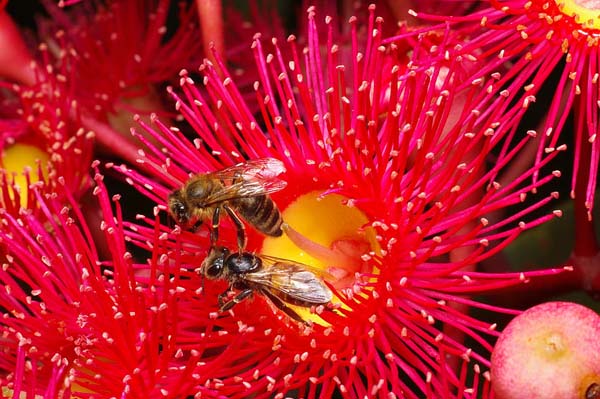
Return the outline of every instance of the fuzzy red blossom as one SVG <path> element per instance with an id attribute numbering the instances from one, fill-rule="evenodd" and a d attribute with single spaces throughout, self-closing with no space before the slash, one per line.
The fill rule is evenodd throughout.
<path id="1" fill-rule="evenodd" d="M 566 130 L 573 130 L 573 169 L 571 185 L 571 195 L 575 201 L 575 245 L 571 262 L 584 273 L 583 287 L 596 293 L 600 288 L 599 256 L 600 250 L 591 221 L 600 162 L 600 143 L 597 136 L 600 129 L 598 114 L 598 76 L 600 72 L 598 61 L 600 47 L 598 18 L 600 10 L 596 2 L 573 0 L 556 1 L 552 0 L 527 1 L 523 0 L 494 0 L 486 8 L 465 16 L 450 17 L 452 28 L 469 39 L 460 49 L 466 53 L 475 54 L 484 64 L 473 78 L 498 74 L 498 86 L 509 99 L 526 92 L 532 103 L 544 84 L 553 80 L 553 96 L 545 112 L 545 117 L 538 131 L 538 144 L 535 162 L 539 162 L 547 148 L 554 148 L 560 145 L 560 134 Z M 427 20 L 448 19 L 419 13 L 417 15 Z M 552 71 L 558 71 L 559 77 L 555 82 L 551 76 Z M 574 116 L 572 126 L 568 126 L 570 111 Z"/>
<path id="2" fill-rule="evenodd" d="M 154 397 L 175 398 L 196 394 L 200 397 L 216 397 L 211 389 L 198 385 L 186 366 L 194 366 L 203 352 L 201 347 L 192 353 L 176 343 L 180 324 L 177 303 L 181 292 L 177 287 L 178 280 L 183 277 L 178 271 L 177 257 L 169 261 L 162 252 L 158 235 L 154 239 L 154 248 L 147 262 L 138 264 L 127 248 L 118 196 L 110 198 L 100 175 L 96 175 L 95 195 L 105 220 L 101 227 L 111 252 L 106 259 L 98 255 L 90 227 L 86 223 L 76 201 L 59 178 L 56 184 L 68 195 L 62 196 L 45 192 L 41 182 L 31 190 L 39 207 L 39 213 L 23 209 L 17 216 L 1 211 L 0 242 L 2 249 L 1 291 L 0 295 L 2 347 L 0 351 L 0 383 L 3 395 L 32 398 Z M 166 263 L 176 271 L 171 278 L 163 273 Z M 12 190 L 11 186 L 1 186 L 3 192 Z"/>
<path id="3" fill-rule="evenodd" d="M 94 134 L 82 127 L 78 105 L 66 76 L 67 72 L 64 64 L 51 65 L 46 45 L 40 45 L 40 63 L 32 62 L 28 67 L 33 78 L 33 84 L 19 84 L 1 83 L 0 87 L 3 98 L 0 114 L 0 149 L 2 156 L 0 163 L 5 173 L 13 173 L 20 182 L 21 195 L 25 197 L 28 184 L 23 177 L 23 169 L 37 169 L 36 180 L 46 180 L 49 186 L 58 175 L 64 179 L 64 186 L 76 197 L 80 197 L 90 186 L 89 172 L 81 165 L 90 165 L 92 158 L 93 141 Z M 2 201 L 3 208 L 19 209 L 19 199 L 10 205 L 8 201 Z"/>
<path id="4" fill-rule="evenodd" d="M 500 222 L 492 222 L 484 216 L 494 211 L 522 204 L 527 196 L 559 173 L 531 179 L 558 151 L 554 151 L 507 186 L 500 185 L 495 178 L 531 139 L 530 135 L 517 135 L 517 122 L 527 107 L 510 107 L 510 101 L 489 89 L 495 82 L 482 79 L 458 90 L 467 70 L 475 67 L 467 57 L 450 58 L 440 64 L 421 61 L 447 54 L 449 44 L 443 37 L 434 47 L 418 39 L 407 63 L 401 45 L 383 45 L 379 19 L 370 7 L 368 35 L 359 41 L 355 19 L 350 19 L 351 47 L 343 48 L 334 43 L 334 19 L 326 17 L 326 40 L 320 37 L 314 9 L 309 9 L 307 47 L 299 48 L 292 35 L 286 46 L 292 58 L 285 59 L 276 40 L 268 52 L 259 39 L 253 41 L 252 52 L 260 73 L 254 87 L 260 113 L 253 115 L 227 70 L 207 62 L 201 66 L 200 86 L 184 70 L 181 75 L 183 98 L 171 90 L 178 109 L 198 136 L 191 141 L 179 128 L 169 126 L 156 117 L 133 132 L 145 144 L 136 165 L 144 174 L 124 166 L 115 167 L 127 176 L 127 180 L 159 205 L 157 209 L 165 211 L 168 193 L 181 187 L 192 174 L 214 171 L 249 159 L 276 158 L 285 163 L 287 188 L 272 195 L 292 229 L 281 239 L 266 238 L 248 226 L 248 250 L 298 260 L 329 272 L 325 281 L 335 293 L 333 309 L 317 307 L 306 314 L 308 325 L 297 325 L 271 306 L 260 294 L 225 313 L 218 313 L 217 296 L 227 288 L 227 282 L 180 280 L 184 292 L 195 292 L 196 300 L 179 307 L 185 346 L 210 335 L 210 356 L 199 373 L 205 385 L 228 397 L 329 397 L 335 392 L 344 397 L 468 398 L 489 397 L 488 357 L 496 326 L 455 309 L 452 302 L 501 313 L 513 311 L 477 302 L 470 296 L 529 281 L 537 274 L 552 275 L 557 269 L 528 274 L 484 274 L 463 269 L 498 252 L 522 232 L 560 214 L 554 211 L 539 217 L 527 216 L 555 197 L 539 198 Z M 140 223 L 130 225 L 129 239 L 142 248 L 153 249 L 153 238 L 159 230 L 165 247 L 191 269 L 198 269 L 210 246 L 207 227 L 194 233 L 139 215 Z M 235 229 L 227 219 L 221 221 L 219 245 L 235 248 Z M 481 345 L 478 350 L 442 332 L 449 325 Z M 451 251 L 468 248 L 467 257 L 450 259 Z M 504 145 L 506 138 L 518 142 L 514 149 Z"/>
<path id="5" fill-rule="evenodd" d="M 194 64 L 202 57 L 202 48 L 196 21 L 196 11 L 194 7 L 169 0 L 88 2 L 66 9 L 61 9 L 49 0 L 44 3 L 51 19 L 40 20 L 39 27 L 41 39 L 47 42 L 57 58 L 69 58 L 72 85 L 81 107 L 85 110 L 84 124 L 96 132 L 99 144 L 108 152 L 126 159 L 134 157 L 135 150 L 128 140 L 128 131 L 133 113 L 162 112 L 161 86 L 175 79 L 180 69 Z"/>
<path id="6" fill-rule="evenodd" d="M 148 96 L 156 96 L 153 85 L 165 83 L 174 78 L 182 67 L 189 66 L 200 53 L 197 37 L 198 33 L 194 17 L 195 9 L 181 6 L 176 16 L 177 28 L 170 32 L 168 17 L 171 10 L 176 4 L 169 0 L 156 0 L 151 2 L 143 1 L 122 2 L 110 1 L 105 5 L 99 2 L 91 2 L 69 10 L 58 10 L 46 1 L 46 6 L 52 19 L 40 22 L 43 37 L 63 51 L 74 54 L 73 65 L 74 78 L 78 80 L 77 88 L 90 110 L 115 114 L 125 111 L 140 111 L 132 101 Z"/>

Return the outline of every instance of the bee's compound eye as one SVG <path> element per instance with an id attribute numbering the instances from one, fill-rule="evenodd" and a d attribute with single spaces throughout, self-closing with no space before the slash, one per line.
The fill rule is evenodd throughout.
<path id="1" fill-rule="evenodd" d="M 181 202 L 177 202 L 173 204 L 171 209 L 173 213 L 179 222 L 182 222 L 187 220 L 187 209 L 185 205 Z"/>
<path id="2" fill-rule="evenodd" d="M 208 278 L 215 278 L 217 277 L 222 273 L 224 265 L 222 260 L 217 260 L 207 267 L 205 272 Z"/>
<path id="3" fill-rule="evenodd" d="M 207 257 L 203 262 L 201 267 L 202 272 L 206 277 L 211 278 L 218 278 L 223 274 L 225 266 L 225 260 L 230 252 L 226 248 L 220 247 L 212 247 Z"/>

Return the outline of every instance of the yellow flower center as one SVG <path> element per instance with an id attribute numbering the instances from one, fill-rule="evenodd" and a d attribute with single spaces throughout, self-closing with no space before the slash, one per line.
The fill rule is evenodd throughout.
<path id="1" fill-rule="evenodd" d="M 49 160 L 48 153 L 33 145 L 20 143 L 16 143 L 7 147 L 3 152 L 1 161 L 1 165 L 9 175 L 14 173 L 15 184 L 21 189 L 20 202 L 20 206 L 26 206 L 26 201 L 27 197 L 26 192 L 27 188 L 27 181 L 23 172 L 25 168 L 35 168 L 38 161 L 44 163 Z M 39 179 L 37 173 L 33 173 L 30 177 L 31 184 Z"/>
<path id="2" fill-rule="evenodd" d="M 323 195 L 319 192 L 311 192 L 299 197 L 282 212 L 283 219 L 288 226 L 284 228 L 285 234 L 280 237 L 268 237 L 264 240 L 261 253 L 298 262 L 309 266 L 318 273 L 322 273 L 323 279 L 339 290 L 352 287 L 355 282 L 356 273 L 377 273 L 367 261 L 371 255 L 380 253 L 375 236 L 375 230 L 367 225 L 369 221 L 365 214 L 355 207 L 351 206 L 347 198 L 336 194 Z M 292 306 L 303 318 L 322 324 L 322 320 L 303 307 Z M 333 303 L 339 303 L 338 299 L 334 297 Z"/>
<path id="3" fill-rule="evenodd" d="M 564 14 L 575 18 L 576 22 L 582 25 L 583 28 L 590 29 L 600 29 L 600 0 L 555 0 L 559 8 Z"/>

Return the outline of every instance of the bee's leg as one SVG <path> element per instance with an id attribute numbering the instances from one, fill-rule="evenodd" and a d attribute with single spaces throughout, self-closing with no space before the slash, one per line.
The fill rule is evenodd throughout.
<path id="1" fill-rule="evenodd" d="M 231 287 L 230 286 L 227 290 L 218 295 L 218 304 L 220 309 L 227 301 L 225 300 L 228 296 L 229 292 L 231 291 Z"/>
<path id="2" fill-rule="evenodd" d="M 221 208 L 217 206 L 213 212 L 212 223 L 210 234 L 210 239 L 211 247 L 215 247 L 217 243 L 219 234 L 218 232 L 220 217 L 220 210 Z"/>
<path id="3" fill-rule="evenodd" d="M 246 244 L 247 239 L 245 231 L 245 227 L 242 221 L 236 213 L 228 205 L 224 205 L 225 210 L 226 210 L 229 216 L 233 221 L 236 227 L 237 231 L 237 239 L 238 249 L 240 253 L 244 251 Z"/>
<path id="4" fill-rule="evenodd" d="M 287 306 L 285 302 L 271 292 L 267 289 L 260 289 L 261 293 L 268 297 L 272 303 L 290 317 L 295 320 L 302 323 L 307 323 L 298 313 L 288 306 Z"/>
<path id="5" fill-rule="evenodd" d="M 223 307 L 223 306 L 227 301 L 230 292 L 233 292 L 234 289 L 241 291 L 248 289 L 249 287 L 245 284 L 239 281 L 235 281 L 230 284 L 227 290 L 226 290 L 218 296 L 218 302 L 219 308 Z"/>
<path id="6" fill-rule="evenodd" d="M 227 294 L 227 291 L 223 294 L 219 295 L 219 299 L 220 311 L 224 312 L 231 309 L 237 304 L 241 302 L 252 294 L 254 290 L 250 288 L 246 288 L 233 297 L 232 299 L 226 302 L 222 303 L 223 301 L 221 295 Z"/>
<path id="7" fill-rule="evenodd" d="M 196 233 L 199 229 L 203 223 L 203 221 L 201 220 L 199 220 L 195 222 L 190 229 L 190 230 L 192 233 Z"/>

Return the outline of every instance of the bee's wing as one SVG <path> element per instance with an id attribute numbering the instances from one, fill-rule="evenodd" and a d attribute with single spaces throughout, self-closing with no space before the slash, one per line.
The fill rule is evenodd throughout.
<path id="1" fill-rule="evenodd" d="M 273 193 L 282 190 L 287 184 L 287 182 L 276 177 L 286 171 L 284 164 L 279 160 L 272 158 L 260 158 L 262 159 L 251 160 L 213 172 L 207 174 L 208 177 L 220 180 L 224 183 L 224 187 L 206 198 L 206 204 L 208 205 L 237 198 L 250 197 Z"/>
<path id="2" fill-rule="evenodd" d="M 244 279 L 259 285 L 266 286 L 273 290 L 284 294 L 290 298 L 300 301 L 312 304 L 325 304 L 331 301 L 333 296 L 328 287 L 312 272 L 308 266 L 288 260 L 262 256 L 263 264 L 263 269 L 256 272 L 249 273 L 244 276 Z"/>
<path id="3" fill-rule="evenodd" d="M 286 170 L 284 164 L 280 160 L 273 158 L 259 158 L 261 159 L 250 160 L 210 173 L 208 175 L 221 180 L 237 180 L 241 179 L 246 180 L 251 180 L 264 183 L 266 186 L 271 181 L 278 181 L 277 176 L 285 172 Z"/>

